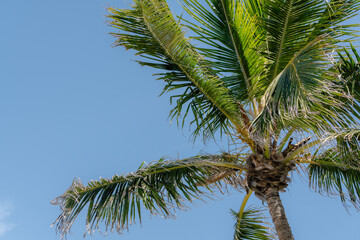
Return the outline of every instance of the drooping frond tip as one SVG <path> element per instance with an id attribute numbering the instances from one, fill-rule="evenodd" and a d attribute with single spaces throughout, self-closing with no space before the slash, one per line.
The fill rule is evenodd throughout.
<path id="1" fill-rule="evenodd" d="M 360 209 L 360 133 L 360 129 L 346 129 L 334 136 L 335 146 L 326 150 L 312 159 L 312 163 L 308 166 L 309 172 L 309 178 L 310 184 L 316 191 L 325 193 L 331 195 L 335 195 L 340 196 L 340 198 L 345 207 L 347 207 L 347 203 L 351 203 L 356 209 Z"/>
<path id="2" fill-rule="evenodd" d="M 271 234 L 270 229 L 268 225 L 264 220 L 264 214 L 262 210 L 257 209 L 253 208 L 248 208 L 240 214 L 232 209 L 231 212 L 236 222 L 234 226 L 235 230 L 234 236 L 234 240 L 275 240 L 275 237 Z"/>
<path id="3" fill-rule="evenodd" d="M 196 199 L 203 199 L 210 196 L 212 192 L 210 188 L 207 184 L 213 184 L 212 187 L 222 187 L 216 181 L 208 182 L 206 181 L 217 174 L 231 170 L 235 171 L 244 169 L 244 167 L 235 161 L 229 161 L 230 158 L 219 155 L 210 155 L 208 156 L 199 156 L 183 160 L 171 161 L 162 160 L 145 166 L 141 166 L 136 172 L 121 176 L 115 176 L 110 179 L 101 179 L 97 181 L 92 181 L 86 186 L 82 184 L 79 180 L 75 180 L 69 189 L 61 196 L 55 199 L 52 203 L 60 206 L 62 212 L 55 222 L 57 232 L 64 237 L 69 232 L 72 225 L 75 220 L 80 213 L 87 208 L 86 223 L 88 232 L 99 228 L 99 223 L 104 223 L 106 230 L 114 230 L 121 232 L 137 220 L 141 221 L 141 210 L 147 210 L 154 215 L 161 215 L 165 217 L 173 217 L 175 208 L 182 209 L 186 207 L 185 201 L 191 202 Z"/>

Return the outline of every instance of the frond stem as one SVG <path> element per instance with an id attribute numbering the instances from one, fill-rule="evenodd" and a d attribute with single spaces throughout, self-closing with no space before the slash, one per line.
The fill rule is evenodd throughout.
<path id="1" fill-rule="evenodd" d="M 295 128 L 291 128 L 285 136 L 280 143 L 278 148 L 277 153 L 280 153 L 283 149 L 286 143 L 291 136 L 295 130 Z"/>
<path id="2" fill-rule="evenodd" d="M 320 161 L 316 161 L 316 162 L 309 160 L 301 160 L 296 162 L 304 164 L 325 165 L 328 166 L 333 166 L 341 168 L 351 169 L 353 170 L 360 171 L 360 168 L 346 165 L 340 164 L 334 162 Z"/>
<path id="3" fill-rule="evenodd" d="M 245 196 L 243 200 L 238 214 L 238 218 L 239 220 L 241 219 L 246 205 L 249 199 L 253 192 L 254 191 L 250 190 L 249 191 Z M 239 226 L 240 222 L 240 220 L 238 223 Z"/>
<path id="4" fill-rule="evenodd" d="M 237 170 L 232 169 L 227 171 L 221 172 L 212 176 L 208 178 L 204 181 L 204 184 L 197 184 L 197 186 L 204 186 L 212 184 L 221 180 L 232 174 L 234 174 Z"/>
<path id="5" fill-rule="evenodd" d="M 203 164 L 193 164 L 195 163 L 181 165 L 169 168 L 164 168 L 153 171 L 147 172 L 145 172 L 145 175 L 147 175 L 165 172 L 182 168 L 194 166 L 202 166 L 208 164 L 208 165 L 212 165 L 218 167 L 223 167 L 230 168 L 238 170 L 247 170 L 247 167 L 240 165 L 232 163 L 213 162 L 209 161 L 204 161 Z M 97 187 L 91 188 L 86 188 L 83 190 L 78 191 L 79 195 L 90 190 L 95 190 L 107 186 L 115 184 L 141 176 L 141 174 L 136 174 L 136 171 L 135 173 L 131 173 L 122 179 L 120 179 L 116 181 L 112 181 Z M 189 160 L 191 159 L 190 157 Z"/>
<path id="6" fill-rule="evenodd" d="M 285 162 L 289 161 L 299 154 L 304 152 L 306 150 L 318 144 L 320 144 L 325 140 L 323 139 L 319 139 L 304 145 L 303 146 L 298 148 L 292 152 L 291 152 L 285 157 L 283 161 Z"/>
<path id="7" fill-rule="evenodd" d="M 265 158 L 270 159 L 270 154 L 271 138 L 269 131 L 266 135 L 267 135 L 265 139 L 265 143 L 264 146 L 265 150 L 264 154 Z"/>

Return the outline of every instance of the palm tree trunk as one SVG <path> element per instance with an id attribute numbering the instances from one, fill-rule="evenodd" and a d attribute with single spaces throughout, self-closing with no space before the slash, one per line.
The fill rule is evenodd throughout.
<path id="1" fill-rule="evenodd" d="M 277 190 L 272 189 L 268 189 L 265 194 L 265 197 L 272 220 L 275 227 L 275 229 L 279 238 L 279 240 L 294 240 L 290 226 L 286 217 L 285 211 L 280 198 L 279 193 Z"/>

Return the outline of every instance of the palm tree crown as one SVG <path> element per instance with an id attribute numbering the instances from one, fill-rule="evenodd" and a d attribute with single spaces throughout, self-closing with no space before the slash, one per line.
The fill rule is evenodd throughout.
<path id="1" fill-rule="evenodd" d="M 56 221 L 57 230 L 64 236 L 80 213 L 87 208 L 87 225 L 89 230 L 96 228 L 103 222 L 105 226 L 120 232 L 141 217 L 141 209 L 168 217 L 174 214 L 174 208 L 183 208 L 185 200 L 191 201 L 211 194 L 214 189 L 232 186 L 239 190 L 247 190 L 239 212 L 232 212 L 236 220 L 234 239 L 273 239 L 257 210 L 245 207 L 248 197 L 253 193 L 267 204 L 279 240 L 294 239 L 278 193 L 286 190 L 290 180 L 289 176 L 297 168 L 305 169 L 311 185 L 319 192 L 339 195 L 344 204 L 351 203 L 356 207 L 360 207 L 360 125 L 360 57 L 351 43 L 357 36 L 356 25 L 345 24 L 347 20 L 356 15 L 360 8 L 360 0 L 203 0 L 182 0 L 183 6 L 189 18 L 177 17 L 172 14 L 165 0 L 133 0 L 132 9 L 109 9 L 110 25 L 119 31 L 113 34 L 116 39 L 115 45 L 135 50 L 142 58 L 140 64 L 159 69 L 158 79 L 166 82 L 163 91 L 173 93 L 170 99 L 174 106 L 169 115 L 183 126 L 190 119 L 194 138 L 201 137 L 205 140 L 213 137 L 218 133 L 227 135 L 238 146 L 235 151 L 214 155 L 201 155 L 174 161 L 161 160 L 148 165 L 142 165 L 136 172 L 92 182 L 85 186 L 79 181 L 74 181 L 70 188 L 52 203 L 61 205 L 62 212 Z"/>

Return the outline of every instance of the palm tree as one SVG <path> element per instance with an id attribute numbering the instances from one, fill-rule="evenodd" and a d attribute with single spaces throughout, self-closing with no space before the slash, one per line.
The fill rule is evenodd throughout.
<path id="1" fill-rule="evenodd" d="M 139 64 L 159 69 L 158 79 L 165 82 L 164 92 L 174 93 L 170 99 L 174 106 L 169 115 L 183 125 L 187 123 L 193 126 L 194 139 L 200 136 L 204 140 L 215 138 L 219 134 L 226 134 L 237 147 L 234 151 L 213 155 L 199 155 L 180 160 L 161 160 L 141 167 L 130 174 L 90 182 L 86 186 L 76 179 L 67 191 L 52 203 L 61 205 L 62 212 L 55 222 L 58 231 L 63 237 L 67 234 L 78 215 L 86 209 L 86 222 L 88 230 L 97 229 L 102 222 L 106 227 L 120 232 L 137 220 L 141 220 L 141 209 L 168 217 L 174 215 L 174 209 L 183 207 L 186 200 L 203 199 L 217 190 L 229 186 L 246 193 L 239 212 L 233 212 L 236 221 L 234 239 L 273 239 L 257 210 L 245 208 L 247 201 L 252 193 L 267 204 L 279 240 L 294 239 L 278 192 L 285 192 L 294 170 L 299 169 L 308 177 L 311 185 L 319 192 L 338 195 L 345 206 L 350 203 L 356 207 L 360 207 L 360 128 L 358 124 L 360 116 L 360 59 L 352 45 L 343 44 L 356 38 L 355 26 L 343 23 L 354 16 L 360 8 L 360 0 L 203 0 L 183 0 L 183 6 L 189 17 L 177 17 L 172 14 L 165 0 L 134 0 L 131 9 L 109 9 L 110 26 L 117 28 L 115 45 L 135 50 L 143 59 Z M 351 47 L 354 54 L 349 53 Z"/>

